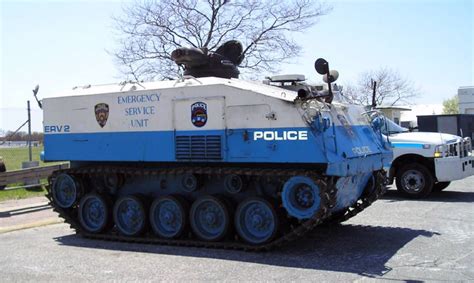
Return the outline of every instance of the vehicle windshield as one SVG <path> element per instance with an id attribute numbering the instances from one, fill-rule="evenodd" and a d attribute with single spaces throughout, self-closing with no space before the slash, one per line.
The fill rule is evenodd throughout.
<path id="1" fill-rule="evenodd" d="M 381 130 L 384 135 L 394 134 L 397 133 L 407 132 L 410 131 L 406 128 L 400 126 L 391 120 L 386 117 L 385 118 L 385 123 L 382 124 Z"/>

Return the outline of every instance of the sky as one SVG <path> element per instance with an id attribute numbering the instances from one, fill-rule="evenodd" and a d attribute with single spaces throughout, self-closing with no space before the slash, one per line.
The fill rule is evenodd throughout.
<path id="1" fill-rule="evenodd" d="M 367 0 L 326 1 L 333 9 L 328 15 L 321 17 L 318 23 L 306 31 L 292 35 L 302 46 L 303 54 L 292 62 L 281 66 L 281 73 L 299 73 L 314 81 L 319 81 L 319 77 L 313 69 L 313 61 L 321 56 L 329 61 L 331 68 L 339 71 L 339 84 L 355 82 L 360 73 L 370 70 L 387 67 L 397 71 L 416 85 L 420 90 L 420 96 L 413 100 L 412 104 L 428 104 L 439 103 L 455 95 L 459 86 L 474 85 L 474 0 L 387 0 L 383 1 Z M 14 130 L 26 120 L 26 101 L 31 99 L 33 131 L 42 131 L 42 114 L 32 96 L 32 90 L 36 84 L 40 84 L 39 97 L 45 97 L 76 86 L 121 82 L 123 78 L 111 54 L 117 47 L 117 35 L 112 17 L 122 15 L 122 7 L 131 3 L 127 1 L 81 1 L 77 0 L 63 1 L 18 1 L 0 0 L 0 130 Z"/>

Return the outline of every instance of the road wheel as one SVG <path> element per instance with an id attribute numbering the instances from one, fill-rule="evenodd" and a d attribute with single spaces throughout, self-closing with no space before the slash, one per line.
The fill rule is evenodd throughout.
<path id="1" fill-rule="evenodd" d="M 451 182 L 438 182 L 434 184 L 433 188 L 433 192 L 440 192 L 449 186 Z"/>
<path id="2" fill-rule="evenodd" d="M 95 193 L 91 193 L 84 196 L 81 200 L 79 204 L 78 215 L 79 213 L 79 221 L 81 225 L 87 232 L 94 233 L 99 233 L 106 229 L 110 222 L 111 217 L 110 216 L 111 212 L 109 203 L 106 198 L 102 196 Z"/>
<path id="3" fill-rule="evenodd" d="M 80 194 L 81 188 L 80 183 L 77 179 L 70 175 L 65 173 L 61 173 L 63 174 L 58 175 L 54 181 L 52 187 L 52 193 L 54 202 L 61 208 L 69 208 L 73 206 L 78 201 Z"/>
<path id="4" fill-rule="evenodd" d="M 146 227 L 146 221 L 147 213 L 145 205 L 139 197 L 135 196 L 123 196 L 118 199 L 115 203 L 114 207 L 113 212 L 114 221 L 116 225 L 118 230 L 122 235 L 129 236 L 137 236 L 143 233 Z"/>
<path id="5" fill-rule="evenodd" d="M 206 241 L 218 241 L 225 237 L 229 230 L 231 220 L 230 213 L 225 201 L 213 196 L 204 196 L 194 201 L 191 207 L 190 214 L 190 221 L 191 227 L 195 235 L 199 238 Z"/>
<path id="6" fill-rule="evenodd" d="M 432 191 L 434 182 L 432 174 L 430 172 L 424 165 L 416 163 L 408 164 L 403 166 L 397 171 L 396 178 L 396 183 L 397 189 L 399 193 L 406 197 L 416 199 L 423 198 L 429 195 Z"/>
<path id="7" fill-rule="evenodd" d="M 248 244 L 256 245 L 268 242 L 274 237 L 278 229 L 278 220 L 277 215 L 272 205 L 267 201 L 261 198 L 251 197 L 240 203 L 235 214 L 235 226 L 238 233 Z"/>
<path id="8" fill-rule="evenodd" d="M 151 206 L 149 214 L 150 223 L 154 233 L 161 237 L 169 239 L 174 238 L 178 238 L 184 231 L 187 225 L 188 204 L 182 198 L 175 196 L 163 196 L 154 200 Z"/>

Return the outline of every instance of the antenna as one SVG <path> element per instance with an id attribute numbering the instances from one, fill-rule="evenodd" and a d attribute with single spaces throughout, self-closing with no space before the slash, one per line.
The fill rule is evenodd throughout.
<path id="1" fill-rule="evenodd" d="M 32 90 L 33 92 L 33 94 L 37 102 L 40 109 L 42 109 L 42 105 L 41 101 L 37 98 L 37 94 L 39 90 L 39 85 L 36 85 L 34 89 Z"/>
<path id="2" fill-rule="evenodd" d="M 372 96 L 372 109 L 375 109 L 377 105 L 376 102 L 376 88 L 377 82 L 373 80 L 372 81 L 372 87 L 373 91 Z"/>

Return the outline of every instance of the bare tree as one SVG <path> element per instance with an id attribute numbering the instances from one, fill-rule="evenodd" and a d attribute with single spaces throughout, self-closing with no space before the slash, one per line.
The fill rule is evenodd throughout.
<path id="1" fill-rule="evenodd" d="M 388 68 L 383 68 L 373 71 L 368 71 L 361 74 L 356 84 L 354 85 L 349 84 L 345 86 L 344 95 L 350 100 L 356 103 L 364 105 L 372 105 L 373 83 L 375 80 L 377 83 L 375 100 L 377 105 L 385 105 L 392 106 L 403 103 L 406 104 L 412 104 L 411 99 L 416 98 L 419 94 L 419 90 L 414 86 L 413 82 L 401 76 L 398 72 Z"/>
<path id="2" fill-rule="evenodd" d="M 244 47 L 244 54 L 245 58 L 240 67 L 256 73 L 263 70 L 270 72 L 275 71 L 279 64 L 286 62 L 299 54 L 301 49 L 300 45 L 291 38 L 290 33 L 303 32 L 316 23 L 319 17 L 329 12 L 330 8 L 316 0 L 187 0 L 145 0 L 130 5 L 124 8 L 123 16 L 115 19 L 119 33 L 120 49 L 113 53 L 123 67 L 122 71 L 136 79 L 140 78 L 144 79 L 174 77 L 178 74 L 178 68 L 171 60 L 170 52 L 180 47 L 189 47 L 206 48 L 211 52 L 228 40 L 235 39 L 241 41 Z"/>

